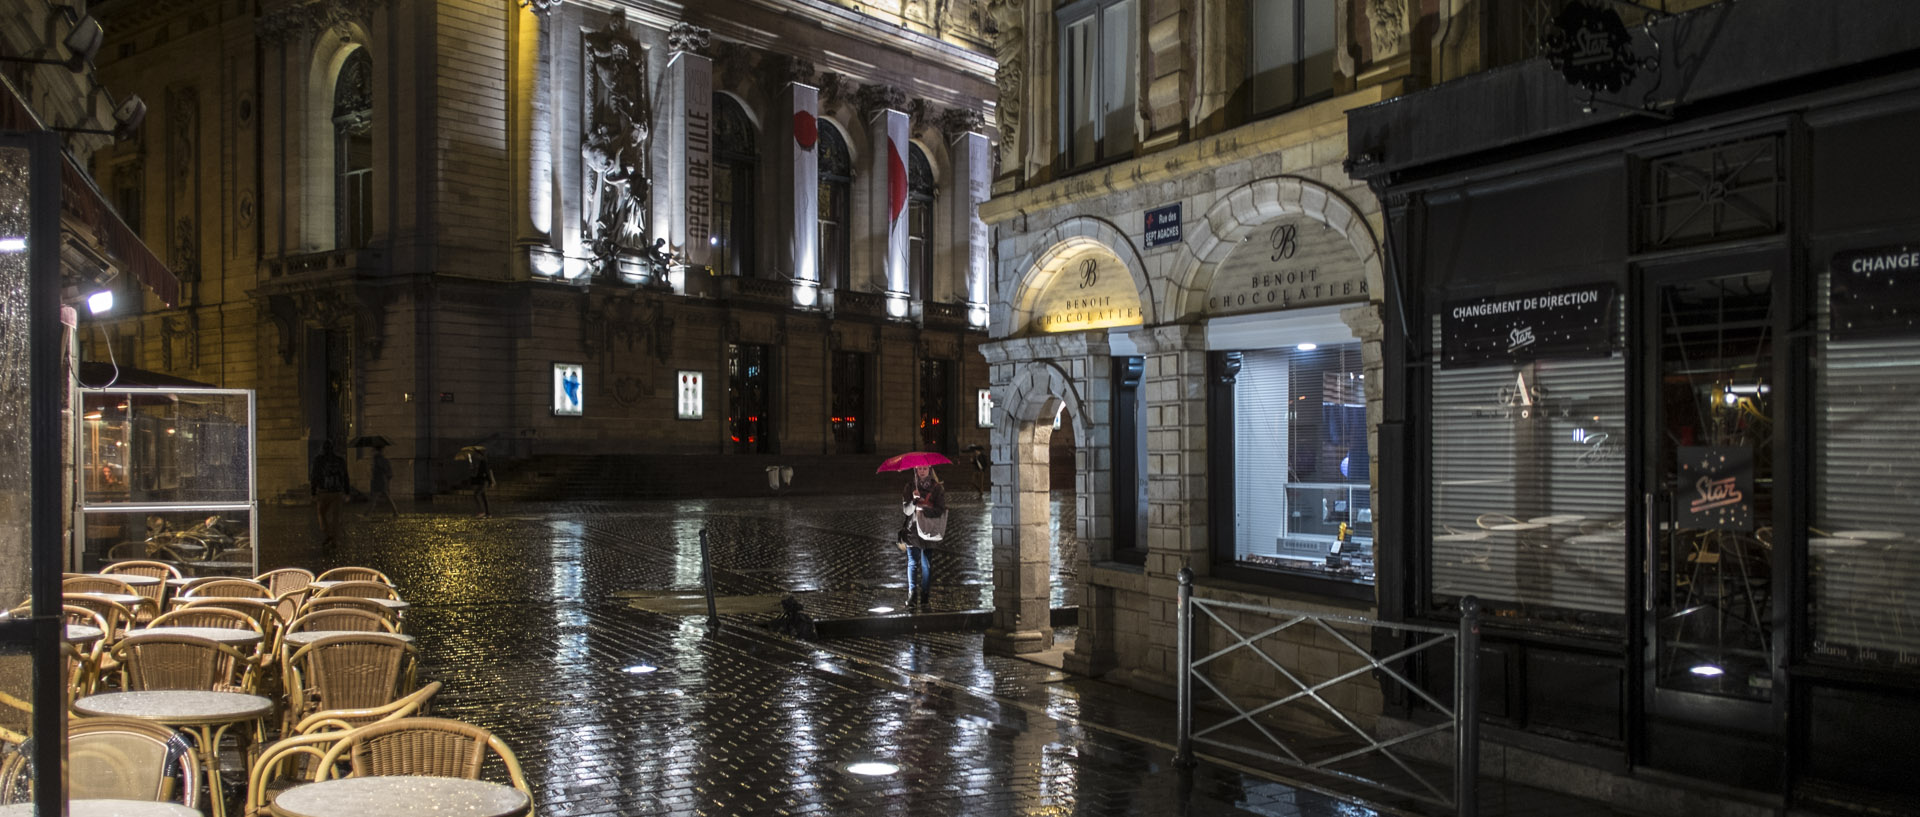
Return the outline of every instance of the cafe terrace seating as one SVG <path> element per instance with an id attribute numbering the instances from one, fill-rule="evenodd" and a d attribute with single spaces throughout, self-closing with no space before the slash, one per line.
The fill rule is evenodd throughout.
<path id="1" fill-rule="evenodd" d="M 318 780 L 336 775 L 335 761 L 346 759 L 352 776 L 418 775 L 480 779 L 490 754 L 500 760 L 512 787 L 533 798 L 514 752 L 502 741 L 486 729 L 456 720 L 426 717 L 413 717 L 377 722 L 346 733 L 321 761 Z"/>

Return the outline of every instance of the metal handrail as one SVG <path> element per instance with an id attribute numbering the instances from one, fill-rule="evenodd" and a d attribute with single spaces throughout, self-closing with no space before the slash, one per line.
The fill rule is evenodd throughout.
<path id="1" fill-rule="evenodd" d="M 1461 599 L 1461 620 L 1458 628 L 1385 621 L 1357 616 L 1294 610 L 1193 597 L 1193 571 L 1189 567 L 1179 572 L 1177 659 L 1181 668 L 1177 685 L 1176 761 L 1185 768 L 1193 765 L 1196 743 L 1254 756 L 1284 765 L 1338 777 L 1452 809 L 1459 817 L 1472 817 L 1477 813 L 1476 790 L 1479 736 L 1477 706 L 1478 683 L 1479 601 L 1471 596 Z M 1447 720 L 1385 740 L 1379 740 L 1321 694 L 1323 690 L 1370 672 L 1396 683 L 1443 715 Z M 1309 761 L 1258 718 L 1263 714 L 1301 699 L 1314 701 L 1363 743 L 1361 748 Z M 1297 626 L 1316 627 L 1366 664 L 1311 684 L 1258 647 L 1259 642 Z M 1256 706 L 1245 707 L 1200 671 L 1204 666 L 1246 649 L 1293 685 L 1296 690 Z M 1391 750 L 1398 745 L 1449 729 L 1455 732 L 1455 767 L 1451 796 Z M 1449 706 L 1391 665 L 1450 644 L 1454 653 L 1454 702 Z M 1419 783 L 1426 791 L 1409 791 L 1382 781 L 1331 768 L 1332 764 L 1377 752 Z M 1332 626 L 1343 624 L 1427 637 L 1389 654 L 1378 656 Z M 1233 711 L 1233 716 L 1196 732 L 1193 727 L 1194 685 L 1197 680 Z M 1231 643 L 1196 660 L 1194 653 L 1196 609 L 1226 632 Z M 1248 726 L 1285 754 L 1277 754 L 1207 736 L 1237 724 Z M 1245 635 L 1215 611 L 1233 611 L 1275 617 L 1280 624 Z"/>

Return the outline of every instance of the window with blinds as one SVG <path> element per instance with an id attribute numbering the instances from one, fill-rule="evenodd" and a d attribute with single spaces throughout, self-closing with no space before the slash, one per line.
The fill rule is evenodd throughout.
<path id="1" fill-rule="evenodd" d="M 1344 343 L 1242 352 L 1242 364 L 1233 386 L 1234 470 L 1234 561 L 1247 565 L 1371 583 L 1374 575 L 1367 429 L 1360 343 Z"/>
<path id="2" fill-rule="evenodd" d="M 1617 357 L 1555 360 L 1434 370 L 1431 393 L 1431 593 L 1435 607 L 1453 608 L 1460 597 L 1472 594 L 1497 613 L 1551 625 L 1618 628 L 1623 625 L 1625 556 L 1626 381 L 1624 359 Z"/>
<path id="3" fill-rule="evenodd" d="M 1814 657 L 1888 667 L 1920 669 L 1920 575 L 1920 439 L 1913 428 L 1920 397 L 1920 337 L 1834 338 L 1822 331 L 1817 342 L 1813 464 L 1814 489 L 1811 529 L 1808 533 L 1811 577 L 1809 618 Z"/>

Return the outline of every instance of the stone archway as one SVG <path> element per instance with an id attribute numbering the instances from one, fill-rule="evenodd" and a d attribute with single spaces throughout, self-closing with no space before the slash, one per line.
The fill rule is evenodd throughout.
<path id="1" fill-rule="evenodd" d="M 1009 339 L 983 345 L 983 351 L 995 370 L 993 517 L 994 612 L 986 643 L 989 651 L 1012 654 L 1041 652 L 1054 646 L 1051 612 L 1053 562 L 1051 526 L 1050 453 L 1053 417 L 1063 405 L 1078 421 L 1068 427 L 1074 435 L 1077 533 L 1085 542 L 1111 512 L 1093 466 L 1103 459 L 1107 438 L 1105 402 L 1110 391 L 1104 332 L 1082 332 Z"/>

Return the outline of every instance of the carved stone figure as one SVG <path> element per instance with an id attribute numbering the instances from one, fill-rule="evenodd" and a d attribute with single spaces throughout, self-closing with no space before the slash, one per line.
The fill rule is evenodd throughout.
<path id="1" fill-rule="evenodd" d="M 684 22 L 675 23 L 669 30 L 666 39 L 670 51 L 705 55 L 711 40 L 710 30 Z"/>
<path id="2" fill-rule="evenodd" d="M 582 219 L 588 246 L 603 271 L 624 248 L 645 248 L 650 190 L 647 161 L 651 129 L 651 114 L 645 52 L 628 31 L 624 11 L 616 8 L 605 28 L 585 35 L 583 45 L 588 65 L 584 98 L 587 117 L 581 149 L 585 166 Z"/>
<path id="3" fill-rule="evenodd" d="M 1026 45 L 1024 33 L 1025 0 L 990 0 L 988 7 L 989 19 L 989 34 L 993 37 L 998 64 L 996 79 L 998 87 L 997 122 L 1000 135 L 1000 165 L 1004 168 L 1019 168 L 1019 140 L 1023 101 L 1021 87 L 1024 80 L 1024 56 Z"/>
<path id="4" fill-rule="evenodd" d="M 1371 0 L 1368 9 L 1371 25 L 1373 59 L 1377 60 L 1392 56 L 1399 52 L 1401 39 L 1405 32 L 1406 0 Z"/>

